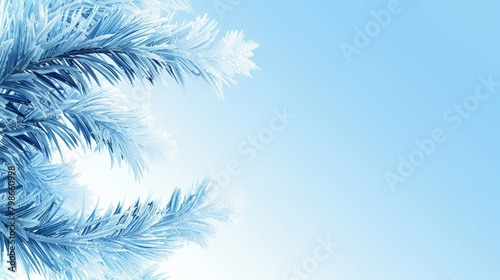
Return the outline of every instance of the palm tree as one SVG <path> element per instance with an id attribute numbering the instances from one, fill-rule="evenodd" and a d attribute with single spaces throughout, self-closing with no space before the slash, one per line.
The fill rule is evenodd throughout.
<path id="1" fill-rule="evenodd" d="M 118 204 L 102 209 L 95 206 L 89 215 L 83 209 L 76 212 L 63 202 L 73 193 L 78 193 L 83 187 L 78 184 L 71 163 L 55 163 L 55 157 L 62 157 L 65 149 L 107 150 L 113 164 L 127 164 L 137 180 L 141 179 L 151 160 L 167 158 L 175 148 L 167 134 L 151 124 L 155 120 L 147 108 L 136 109 L 118 105 L 118 96 L 113 86 L 124 80 L 134 85 L 140 82 L 155 84 L 163 82 L 167 76 L 182 86 L 188 77 L 203 81 L 221 98 L 224 86 L 234 85 L 236 75 L 249 76 L 257 67 L 250 59 L 257 44 L 243 39 L 242 33 L 233 31 L 219 37 L 216 23 L 205 16 L 179 25 L 171 22 L 177 11 L 191 11 L 186 0 L 32 0 L 28 1 L 0 0 L 0 178 L 4 186 L 0 191 L 0 235 L 2 264 L 12 271 L 22 267 L 27 276 L 38 274 L 50 279 L 148 279 L 164 277 L 153 272 L 156 263 L 187 242 L 194 242 L 206 247 L 208 238 L 215 234 L 215 222 L 226 222 L 231 216 L 232 206 L 213 193 L 213 183 L 207 179 L 197 182 L 190 193 L 183 196 L 177 188 L 166 206 L 155 200 L 137 202 L 129 206 Z"/>

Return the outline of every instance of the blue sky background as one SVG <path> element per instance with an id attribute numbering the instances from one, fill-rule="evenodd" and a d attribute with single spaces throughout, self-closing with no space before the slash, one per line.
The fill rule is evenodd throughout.
<path id="1" fill-rule="evenodd" d="M 307 279 L 330 280 L 421 280 L 500 280 L 499 202 L 500 158 L 498 126 L 500 98 L 500 86 L 456 129 L 443 119 L 443 114 L 473 95 L 481 76 L 500 81 L 500 57 L 498 53 L 499 2 L 491 1 L 399 1 L 401 12 L 392 15 L 389 23 L 348 61 L 340 48 L 342 41 L 354 46 L 355 26 L 362 29 L 374 19 L 370 12 L 385 9 L 394 1 L 239 1 L 193 1 L 194 13 L 207 14 L 218 21 L 222 30 L 244 30 L 246 37 L 260 43 L 253 59 L 262 70 L 253 73 L 253 79 L 238 77 L 238 87 L 226 88 L 224 102 L 197 84 L 189 84 L 184 91 L 174 84 L 152 88 L 149 99 L 145 88 L 132 89 L 124 85 L 121 89 L 141 102 L 150 102 L 159 123 L 179 143 L 179 152 L 169 166 L 158 164 L 139 186 L 120 169 L 109 172 L 106 160 L 91 155 L 81 162 L 82 182 L 108 187 L 93 189 L 105 200 L 131 199 L 151 193 L 166 198 L 175 185 L 187 188 L 210 173 L 223 170 L 229 161 L 240 163 L 241 173 L 232 177 L 228 187 L 245 193 L 249 204 L 240 226 L 221 227 L 220 238 L 212 240 L 209 251 L 193 246 L 185 248 L 165 263 L 164 269 L 171 272 L 172 279 L 265 280 L 306 279 L 286 273 L 295 266 L 307 266 L 321 240 L 329 237 L 340 245 L 315 267 L 308 267 Z M 414 141 L 430 138 L 435 128 L 442 128 L 446 137 L 412 174 L 392 190 L 384 176 L 387 171 L 397 174 L 400 156 L 406 158 L 418 148 Z M 268 128 L 276 110 L 284 109 L 295 116 L 283 131 L 276 133 L 252 161 L 237 151 L 242 142 Z M 235 4 L 222 17 L 213 6 L 222 3 Z"/>

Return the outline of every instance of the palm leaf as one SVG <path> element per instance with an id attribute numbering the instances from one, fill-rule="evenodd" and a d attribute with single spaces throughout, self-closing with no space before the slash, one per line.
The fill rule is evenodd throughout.
<path id="1" fill-rule="evenodd" d="M 50 275 L 50 279 L 136 279 L 159 258 L 168 256 L 187 242 L 194 242 L 206 247 L 208 238 L 214 236 L 214 222 L 227 221 L 230 217 L 231 207 L 211 197 L 212 183 L 207 180 L 200 182 L 189 195 L 183 196 L 179 190 L 174 191 L 168 204 L 161 206 L 159 201 L 136 202 L 127 208 L 120 203 L 103 211 L 96 207 L 90 215 L 86 215 L 81 211 L 74 213 L 65 209 L 55 195 L 45 192 L 40 188 L 27 187 L 31 181 L 26 181 L 29 177 L 24 170 L 18 170 L 18 194 L 16 214 L 17 242 L 18 257 L 28 273 Z M 9 224 L 7 207 L 0 205 L 0 221 L 5 225 Z M 7 228 L 0 227 L 0 240 L 5 247 L 8 235 Z M 7 200 L 7 189 L 0 189 L 0 200 Z M 44 181 L 49 186 L 55 178 L 46 177 Z"/>

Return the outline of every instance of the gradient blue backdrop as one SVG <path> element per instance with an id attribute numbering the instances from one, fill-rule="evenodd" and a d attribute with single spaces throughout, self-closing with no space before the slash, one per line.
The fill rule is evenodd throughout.
<path id="1" fill-rule="evenodd" d="M 168 193 L 174 185 L 188 186 L 210 173 L 225 170 L 229 161 L 240 163 L 240 173 L 231 177 L 228 187 L 245 192 L 249 204 L 240 227 L 222 227 L 220 238 L 213 240 L 209 252 L 193 246 L 182 250 L 164 265 L 174 279 L 265 280 L 298 279 L 285 274 L 295 266 L 309 265 L 308 279 L 338 280 L 491 280 L 500 279 L 499 204 L 499 157 L 500 135 L 498 131 L 500 88 L 486 100 L 456 129 L 443 119 L 443 113 L 473 94 L 481 75 L 500 81 L 500 64 L 498 32 L 500 3 L 493 1 L 399 1 L 400 12 L 391 16 L 391 20 L 348 62 L 340 47 L 341 42 L 354 45 L 355 27 L 363 28 L 373 20 L 371 12 L 386 9 L 392 1 L 247 1 L 223 0 L 219 1 L 193 1 L 194 12 L 217 19 L 222 30 L 244 29 L 246 37 L 260 43 L 254 58 L 261 70 L 253 73 L 253 79 L 238 78 L 238 86 L 226 89 L 224 102 L 200 86 L 190 84 L 184 91 L 175 85 L 155 87 L 148 100 L 159 122 L 179 144 L 179 153 L 167 169 L 157 167 L 142 186 L 121 187 L 122 195 L 132 198 L 144 190 Z M 435 128 L 442 128 L 447 137 L 404 182 L 391 189 L 383 175 L 388 171 L 396 173 L 401 156 L 406 158 L 417 148 L 415 141 L 431 137 Z M 296 116 L 251 160 L 237 149 L 245 141 L 268 127 L 274 111 L 284 109 Z M 310 262 L 320 240 L 329 237 L 340 246 L 315 268 Z M 232 8 L 218 13 L 215 6 Z M 114 192 L 108 198 L 119 199 Z M 188 19 L 192 15 L 179 15 Z"/>

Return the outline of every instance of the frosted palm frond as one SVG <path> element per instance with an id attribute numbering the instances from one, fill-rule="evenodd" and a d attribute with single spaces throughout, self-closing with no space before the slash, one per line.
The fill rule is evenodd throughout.
<path id="1" fill-rule="evenodd" d="M 98 152 L 106 148 L 113 163 L 120 165 L 123 160 L 127 163 L 138 179 L 142 176 L 142 172 L 149 169 L 149 161 L 169 158 L 176 150 L 176 143 L 170 139 L 168 134 L 155 125 L 155 118 L 151 115 L 147 106 L 132 109 L 125 106 L 118 95 L 110 91 L 102 91 L 86 96 L 74 94 L 65 101 L 62 110 L 65 118 L 84 139 L 88 147 L 94 147 Z"/>
<path id="2" fill-rule="evenodd" d="M 0 16 L 4 24 L 1 28 L 0 38 L 2 53 L 0 60 L 0 85 L 8 93 L 15 92 L 29 100 L 40 99 L 54 102 L 63 91 L 62 84 L 83 93 L 89 90 L 91 81 L 100 84 L 101 78 L 113 83 L 125 78 L 132 83 L 137 80 L 153 82 L 162 79 L 163 74 L 167 73 L 179 83 L 183 83 L 185 76 L 199 77 L 214 89 L 218 94 L 222 94 L 222 85 L 234 83 L 233 77 L 240 74 L 249 75 L 251 70 L 258 69 L 249 58 L 257 45 L 252 41 L 244 41 L 241 32 L 230 32 L 219 39 L 215 21 L 210 21 L 205 17 L 199 18 L 195 21 L 179 26 L 171 24 L 157 15 L 146 12 L 127 13 L 121 9 L 113 9 L 109 10 L 82 8 L 76 10 L 63 6 L 50 14 L 42 7 L 31 6 L 29 1 L 22 4 L 12 4 L 20 10 L 13 10 L 11 16 L 5 14 Z M 50 96 L 43 96 L 52 89 Z"/>
<path id="3" fill-rule="evenodd" d="M 24 190 L 28 193 L 35 192 L 40 192 L 40 198 L 49 196 L 53 197 L 53 202 L 59 204 L 63 205 L 65 209 L 73 211 L 78 209 L 79 211 L 85 207 L 84 198 L 87 203 L 91 202 L 90 198 L 86 196 L 87 188 L 76 181 L 77 176 L 74 173 L 72 163 L 61 163 L 57 164 L 48 160 L 40 154 L 33 151 L 29 153 L 30 157 L 30 166 L 26 168 L 24 167 L 18 167 L 19 172 L 17 172 L 15 177 L 18 184 L 23 186 Z M 7 185 L 7 166 L 0 165 L 0 183 L 3 187 Z"/>
<path id="4" fill-rule="evenodd" d="M 37 190 L 29 192 L 25 186 L 19 187 L 16 212 L 17 244 L 18 257 L 28 273 L 42 274 L 52 279 L 137 279 L 161 257 L 166 257 L 189 241 L 205 246 L 207 241 L 214 233 L 214 222 L 223 222 L 229 220 L 231 208 L 220 208 L 217 200 L 210 197 L 211 183 L 205 180 L 197 185 L 193 192 L 183 197 L 177 189 L 166 206 L 161 206 L 158 201 L 137 202 L 126 208 L 120 204 L 109 207 L 105 212 L 96 208 L 90 215 L 86 216 L 81 211 L 75 213 L 65 210 L 54 196 Z M 8 225 L 7 206 L 0 205 L 0 239 L 4 247 L 9 233 L 5 225 Z M 1 189 L 0 200 L 7 199 L 7 189 Z"/>
<path id="5" fill-rule="evenodd" d="M 168 274 L 166 273 L 162 273 L 158 272 L 160 266 L 159 265 L 155 265 L 144 271 L 140 278 L 140 280 L 168 280 L 169 278 Z"/>
<path id="6" fill-rule="evenodd" d="M 199 76 L 214 89 L 222 97 L 223 85 L 229 86 L 237 83 L 233 78 L 237 75 L 251 76 L 250 70 L 256 70 L 259 68 L 250 59 L 253 55 L 253 50 L 259 46 L 253 41 L 245 41 L 242 32 L 235 31 L 227 32 L 222 38 L 218 38 L 219 29 L 215 20 L 209 20 L 206 15 L 193 21 L 174 29 L 173 33 L 176 38 L 174 45 L 176 46 L 172 52 L 176 56 L 182 61 L 187 57 L 192 65 L 186 65 L 184 71 Z M 164 48 L 160 53 L 165 57 L 172 51 Z"/>
<path id="7" fill-rule="evenodd" d="M 14 156 L 23 155 L 9 162 L 26 167 L 30 159 L 26 157 L 25 151 L 32 148 L 50 159 L 53 150 L 60 149 L 63 145 L 71 149 L 81 145 L 85 145 L 98 151 L 107 150 L 111 159 L 112 164 L 126 162 L 138 180 L 142 176 L 143 170 L 148 170 L 150 161 L 169 158 L 176 150 L 174 141 L 170 140 L 168 135 L 157 126 L 155 126 L 155 118 L 151 115 L 147 106 L 136 108 L 129 108 L 120 100 L 121 96 L 111 90 L 103 90 L 82 95 L 75 92 L 67 92 L 62 100 L 55 103 L 44 110 L 33 108 L 23 114 L 24 118 L 17 122 L 15 127 L 4 127 L 1 131 L 3 136 L 0 140 L 1 147 Z"/>

